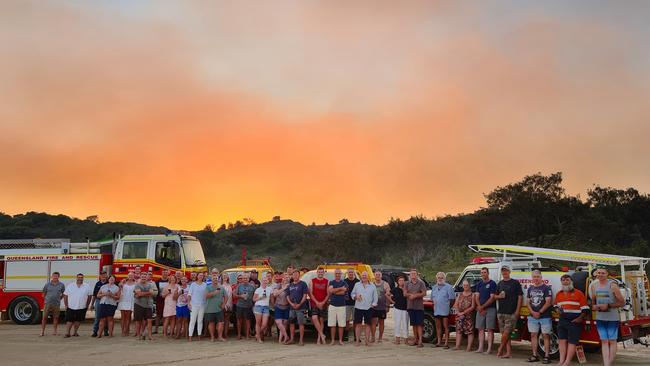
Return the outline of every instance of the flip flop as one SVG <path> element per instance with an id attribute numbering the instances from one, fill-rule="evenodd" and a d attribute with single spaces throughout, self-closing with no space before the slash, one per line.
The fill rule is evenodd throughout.
<path id="1" fill-rule="evenodd" d="M 527 359 L 527 362 L 531 363 L 535 362 L 539 362 L 540 360 L 538 356 L 533 356 L 535 355 L 531 356 Z"/>

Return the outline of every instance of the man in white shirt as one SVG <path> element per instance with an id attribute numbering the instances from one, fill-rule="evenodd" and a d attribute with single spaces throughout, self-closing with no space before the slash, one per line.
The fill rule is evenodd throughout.
<path id="1" fill-rule="evenodd" d="M 78 330 L 81 321 L 85 320 L 86 313 L 91 300 L 92 290 L 87 284 L 83 282 L 84 278 L 83 274 L 79 273 L 76 277 L 76 282 L 67 285 L 64 294 L 64 301 L 66 309 L 66 323 L 67 329 L 65 337 L 69 339 L 72 326 L 74 325 L 74 333 L 72 336 L 78 337 Z"/>

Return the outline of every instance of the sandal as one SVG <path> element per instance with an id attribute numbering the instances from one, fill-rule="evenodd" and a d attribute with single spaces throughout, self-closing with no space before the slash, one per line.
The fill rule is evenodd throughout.
<path id="1" fill-rule="evenodd" d="M 550 362 L 550 358 L 548 357 L 544 357 L 542 361 L 543 364 L 549 364 Z"/>
<path id="2" fill-rule="evenodd" d="M 530 356 L 527 360 L 527 362 L 531 363 L 534 362 L 539 362 L 540 360 L 538 356 L 532 355 L 534 356 Z"/>

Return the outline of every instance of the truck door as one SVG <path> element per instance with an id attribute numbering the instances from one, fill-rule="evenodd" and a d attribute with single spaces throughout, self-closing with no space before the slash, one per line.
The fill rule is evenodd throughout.
<path id="1" fill-rule="evenodd" d="M 157 242 L 155 245 L 155 262 L 159 265 L 173 268 L 175 270 L 180 270 L 182 262 L 181 259 L 181 255 L 180 244 L 175 241 L 171 240 L 169 241 Z"/>

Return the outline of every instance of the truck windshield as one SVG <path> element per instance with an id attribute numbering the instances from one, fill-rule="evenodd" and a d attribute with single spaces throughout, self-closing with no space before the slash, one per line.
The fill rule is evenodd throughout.
<path id="1" fill-rule="evenodd" d="M 191 240 L 183 240 L 182 243 L 186 266 L 202 266 L 206 265 L 206 263 L 203 251 L 201 245 L 199 241 L 190 239 Z"/>

